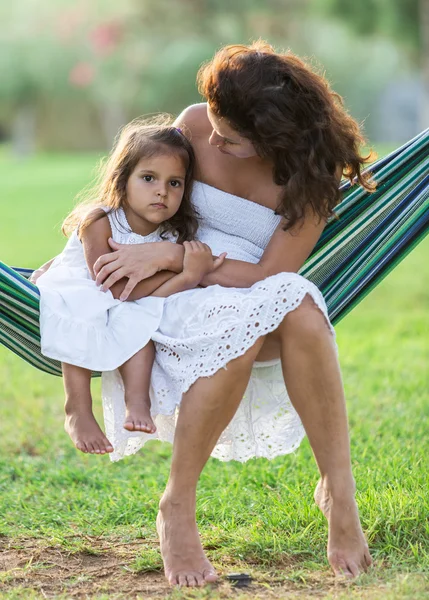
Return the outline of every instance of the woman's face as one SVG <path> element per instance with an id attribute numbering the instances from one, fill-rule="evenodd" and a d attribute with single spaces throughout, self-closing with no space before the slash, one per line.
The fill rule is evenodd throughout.
<path id="1" fill-rule="evenodd" d="M 215 115 L 211 110 L 209 106 L 207 106 L 208 117 L 213 129 L 213 131 L 209 139 L 209 144 L 217 147 L 220 152 L 234 156 L 238 158 L 248 158 L 256 156 L 258 155 L 252 143 L 246 138 L 240 136 L 231 126 L 225 118 Z"/>

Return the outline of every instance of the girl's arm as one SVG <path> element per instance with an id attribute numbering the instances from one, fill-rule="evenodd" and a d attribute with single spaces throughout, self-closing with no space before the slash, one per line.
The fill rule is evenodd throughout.
<path id="1" fill-rule="evenodd" d="M 89 225 L 82 233 L 81 239 L 88 268 L 94 280 L 95 278 L 94 265 L 99 257 L 108 253 L 112 252 L 110 247 L 108 241 L 112 234 L 110 224 L 107 216 L 104 216 Z M 126 277 L 119 279 L 110 289 L 111 292 L 115 299 L 137 300 L 150 295 L 161 286 L 177 275 L 172 272 L 164 271 L 157 273 L 153 276 L 138 283 L 126 298 L 121 297 L 128 282 Z"/>
<path id="2" fill-rule="evenodd" d="M 280 272 L 298 272 L 310 254 L 318 240 L 326 224 L 309 210 L 304 221 L 292 230 L 284 231 L 281 222 L 273 235 L 260 261 L 256 264 L 230 259 L 226 259 L 219 268 L 205 276 L 199 284 L 204 287 L 216 284 L 226 287 L 250 287 L 255 283 Z M 108 242 L 115 251 L 100 257 L 95 266 L 96 273 L 98 266 L 97 282 L 107 289 L 112 286 L 126 274 L 129 279 L 122 292 L 122 298 L 126 299 L 141 279 L 152 275 L 161 269 L 180 272 L 183 264 L 183 247 L 174 243 L 163 242 L 164 247 L 160 247 L 159 243 L 153 243 L 129 246 Z"/>
<path id="3" fill-rule="evenodd" d="M 122 293 L 121 299 L 127 299 L 132 291 L 139 282 L 148 281 L 161 272 L 167 279 L 166 271 L 170 271 L 169 278 L 182 271 L 184 252 L 183 246 L 168 241 L 129 245 L 119 244 L 109 238 L 108 243 L 108 250 L 95 261 L 94 268 L 97 284 L 102 286 L 103 290 L 111 289 L 113 285 L 125 278 L 127 282 Z"/>
<path id="4" fill-rule="evenodd" d="M 216 270 L 223 264 L 226 254 L 222 254 L 220 257 L 214 258 L 209 247 L 207 245 L 197 241 L 183 242 L 184 253 L 183 270 L 180 274 L 176 275 L 169 281 L 160 286 L 151 296 L 166 297 L 176 293 L 198 287 L 204 276 Z"/>

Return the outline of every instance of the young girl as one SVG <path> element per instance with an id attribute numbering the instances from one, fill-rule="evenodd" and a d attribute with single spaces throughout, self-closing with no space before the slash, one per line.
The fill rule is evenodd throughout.
<path id="1" fill-rule="evenodd" d="M 92 401 L 90 387 L 91 371 L 109 371 L 119 368 L 125 390 L 125 429 L 151 434 L 156 431 L 150 412 L 149 386 L 154 354 L 151 337 L 158 327 L 162 315 L 164 298 L 177 292 L 197 287 L 204 276 L 222 265 L 225 255 L 214 259 L 208 246 L 193 240 L 197 229 L 197 218 L 190 200 L 194 162 L 193 148 L 180 130 L 168 125 L 137 120 L 125 127 L 103 170 L 100 183 L 90 200 L 79 205 L 65 220 L 62 231 L 67 234 L 72 232 L 64 251 L 57 257 L 51 267 L 37 282 L 41 292 L 41 337 L 43 355 L 62 361 L 65 394 L 66 430 L 77 448 L 84 452 L 102 454 L 113 452 L 113 447 L 101 430 L 92 412 Z M 165 272 L 152 279 L 152 290 L 140 283 L 125 303 L 119 299 L 128 281 L 126 275 L 106 292 L 96 286 L 93 265 L 99 257 L 109 251 L 109 238 L 124 244 L 171 241 L 183 244 L 185 252 L 184 269 L 179 275 Z"/>

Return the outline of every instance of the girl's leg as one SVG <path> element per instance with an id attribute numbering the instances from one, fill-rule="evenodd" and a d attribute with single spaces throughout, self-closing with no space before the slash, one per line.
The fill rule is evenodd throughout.
<path id="1" fill-rule="evenodd" d="M 69 364 L 63 363 L 62 366 L 64 387 L 66 396 L 65 407 L 66 418 L 65 421 L 65 429 L 78 449 L 85 453 L 105 454 L 114 451 L 112 446 L 100 428 L 92 412 L 92 399 L 90 387 L 91 375 L 91 371 Z"/>
<path id="2" fill-rule="evenodd" d="M 328 544 L 328 558 L 334 572 L 339 575 L 356 576 L 367 569 L 372 561 L 361 527 L 355 499 L 355 483 L 352 474 L 346 408 L 340 370 L 334 341 L 323 315 L 308 295 L 299 307 L 288 315 L 275 333 L 275 337 L 279 340 L 283 372 L 289 395 L 305 427 L 321 476 L 315 494 L 316 502 L 328 520 L 329 531 Z"/>
<path id="3" fill-rule="evenodd" d="M 219 437 L 234 415 L 247 386 L 254 360 L 263 343 L 262 338 L 247 353 L 229 363 L 226 370 L 221 368 L 213 377 L 198 379 L 183 397 L 176 427 L 170 476 L 165 492 L 161 500 L 157 523 L 166 577 L 172 585 L 193 586 L 215 581 L 217 577 L 202 548 L 196 524 L 195 510 L 196 504 L 196 489 L 199 476 Z"/>
<path id="4" fill-rule="evenodd" d="M 156 428 L 151 416 L 150 410 L 151 406 L 149 394 L 150 381 L 155 352 L 153 343 L 150 342 L 119 368 L 124 384 L 125 393 L 126 413 L 124 428 L 130 431 L 142 431 L 148 433 L 154 433 Z"/>

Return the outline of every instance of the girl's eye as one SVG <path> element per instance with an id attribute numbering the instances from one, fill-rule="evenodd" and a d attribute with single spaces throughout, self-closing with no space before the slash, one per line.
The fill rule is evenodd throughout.
<path id="1" fill-rule="evenodd" d="M 153 176 L 149 175 L 144 175 L 143 177 L 144 181 L 149 182 L 151 182 L 153 180 Z"/>
<path id="2" fill-rule="evenodd" d="M 179 186 L 181 185 L 180 181 L 176 180 L 172 180 L 170 183 L 173 188 L 181 187 Z"/>

